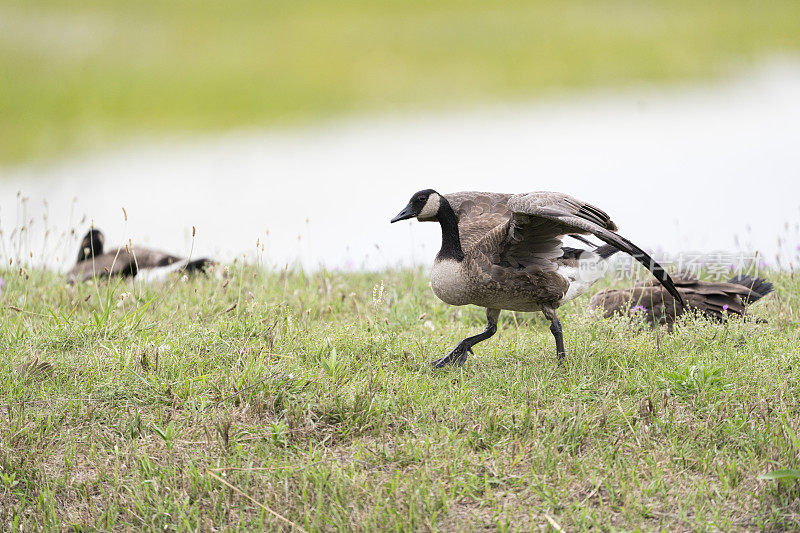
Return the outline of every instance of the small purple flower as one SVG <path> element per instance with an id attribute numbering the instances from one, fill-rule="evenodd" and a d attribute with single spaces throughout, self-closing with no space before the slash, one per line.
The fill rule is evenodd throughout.
<path id="1" fill-rule="evenodd" d="M 723 312 L 727 312 L 729 306 L 727 305 L 729 304 L 724 304 L 722 308 Z"/>
<path id="2" fill-rule="evenodd" d="M 640 311 L 645 313 L 647 312 L 647 308 L 644 306 L 640 305 L 636 305 L 631 309 L 633 313 L 634 312 L 640 312 Z"/>

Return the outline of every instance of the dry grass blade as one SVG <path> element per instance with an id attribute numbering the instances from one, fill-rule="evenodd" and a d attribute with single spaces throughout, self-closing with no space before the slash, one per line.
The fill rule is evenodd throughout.
<path id="1" fill-rule="evenodd" d="M 231 484 L 213 472 L 209 470 L 208 475 L 212 477 L 235 492 L 239 494 L 260 507 L 280 520 L 298 530 L 305 533 L 307 531 L 297 524 L 286 518 L 280 514 L 254 499 L 247 494 Z"/>
<path id="2" fill-rule="evenodd" d="M 564 530 L 552 517 L 547 514 L 544 515 L 544 516 L 551 526 L 557 531 L 562 533 L 565 531 Z"/>
<path id="3" fill-rule="evenodd" d="M 214 408 L 223 403 L 229 400 L 241 395 L 242 393 L 252 389 L 257 386 L 262 384 L 276 375 L 277 374 L 270 374 L 270 375 L 260 380 L 255 383 L 240 390 L 236 391 L 231 395 L 220 400 L 204 408 L 203 411 Z"/>
<path id="4" fill-rule="evenodd" d="M 590 498 L 596 494 L 600 487 L 603 483 L 604 479 L 601 479 L 597 484 L 593 490 L 585 497 L 583 499 L 580 503 L 581 503 L 581 505 L 585 504 Z"/>
<path id="5" fill-rule="evenodd" d="M 48 376 L 52 374 L 53 370 L 53 366 L 49 362 L 43 361 L 39 361 L 38 357 L 34 357 L 33 359 L 18 366 L 15 372 L 18 379 L 31 379 L 35 377 L 44 375 Z"/>

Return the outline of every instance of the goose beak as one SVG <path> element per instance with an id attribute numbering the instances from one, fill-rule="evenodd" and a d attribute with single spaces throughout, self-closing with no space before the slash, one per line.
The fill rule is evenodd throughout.
<path id="1" fill-rule="evenodd" d="M 391 223 L 397 222 L 403 220 L 409 219 L 417 216 L 417 212 L 416 214 L 414 208 L 411 204 L 408 204 L 400 213 L 391 220 Z"/>

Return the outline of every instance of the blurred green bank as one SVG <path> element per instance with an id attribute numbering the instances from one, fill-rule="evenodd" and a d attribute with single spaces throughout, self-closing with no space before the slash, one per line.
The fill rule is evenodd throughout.
<path id="1" fill-rule="evenodd" d="M 0 0 L 0 165 L 106 146 L 124 139 L 246 127 L 302 123 L 348 113 L 426 109 L 533 97 L 569 88 L 620 86 L 638 81 L 659 82 L 710 77 L 770 55 L 790 53 L 800 47 L 800 1 L 794 0 L 746 1 L 740 0 L 682 1 L 650 0 L 467 1 L 361 0 L 319 1 L 281 0 Z"/>

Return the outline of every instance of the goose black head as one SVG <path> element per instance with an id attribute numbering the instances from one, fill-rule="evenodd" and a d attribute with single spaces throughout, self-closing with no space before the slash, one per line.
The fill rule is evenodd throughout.
<path id="1" fill-rule="evenodd" d="M 77 260 L 78 263 L 94 257 L 103 254 L 104 241 L 104 237 L 101 231 L 96 229 L 91 229 L 84 237 L 81 242 Z"/>
<path id="2" fill-rule="evenodd" d="M 391 221 L 391 223 L 416 217 L 419 221 L 436 221 L 442 201 L 441 195 L 432 189 L 426 189 L 417 192 L 413 195 L 404 209 L 396 216 Z"/>

